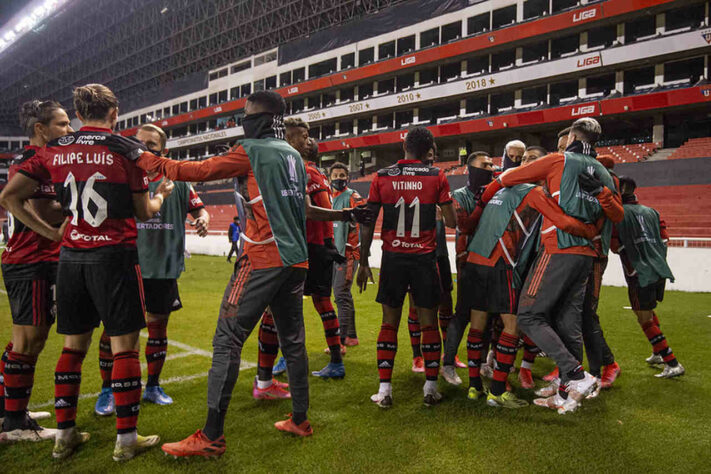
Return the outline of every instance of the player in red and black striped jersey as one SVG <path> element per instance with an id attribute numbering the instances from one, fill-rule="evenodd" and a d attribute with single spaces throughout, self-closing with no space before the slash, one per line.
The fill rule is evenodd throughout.
<path id="1" fill-rule="evenodd" d="M 147 194 L 148 183 L 145 173 L 122 155 L 127 154 L 126 139 L 111 134 L 118 117 L 118 101 L 109 89 L 97 83 L 75 88 L 74 103 L 78 118 L 85 124 L 79 131 L 53 140 L 20 166 L 18 173 L 2 192 L 2 203 L 18 218 L 45 238 L 62 243 L 57 274 L 57 331 L 65 336 L 65 345 L 55 371 L 55 405 L 58 427 L 53 454 L 54 458 L 64 458 L 72 454 L 77 446 L 88 439 L 88 434 L 78 432 L 75 427 L 76 410 L 83 359 L 90 344 L 93 330 L 102 322 L 111 341 L 114 358 L 112 385 L 116 402 L 118 436 L 113 458 L 118 461 L 130 459 L 138 452 L 159 442 L 158 436 L 143 437 L 136 434 L 136 427 L 141 391 L 141 372 L 137 349 L 139 330 L 145 327 L 143 290 L 136 246 L 136 217 L 144 220 L 153 217 L 172 190 L 172 182 L 164 181 L 151 199 Z M 52 181 L 66 218 L 59 230 L 25 209 L 25 204 L 40 182 Z"/>
<path id="2" fill-rule="evenodd" d="M 8 296 L 13 321 L 12 340 L 8 344 L 0 362 L 0 416 L 3 420 L 3 427 L 0 439 L 4 441 L 34 441 L 54 438 L 56 430 L 39 427 L 28 415 L 27 407 L 32 389 L 35 368 L 38 356 L 43 348 L 54 319 L 54 288 L 60 247 L 58 243 L 40 236 L 11 214 L 8 214 L 10 235 L 6 249 L 2 255 L 2 272 Z M 22 105 L 20 113 L 20 122 L 31 143 L 11 164 L 8 179 L 12 179 L 21 165 L 34 156 L 37 151 L 49 141 L 72 132 L 69 117 L 58 102 L 33 100 Z M 61 210 L 54 200 L 55 194 L 50 182 L 40 182 L 29 197 L 32 208 L 50 222 L 59 225 L 63 219 Z"/>
<path id="3" fill-rule="evenodd" d="M 377 342 L 377 354 L 380 383 L 379 391 L 370 399 L 380 406 L 386 408 L 392 406 L 392 392 L 391 379 L 397 345 L 397 334 L 404 298 L 410 289 L 421 326 L 423 354 L 425 361 L 424 403 L 429 406 L 438 402 L 443 398 L 437 389 L 441 343 L 437 322 L 437 309 L 440 302 L 441 291 L 436 256 L 436 233 L 437 207 L 440 207 L 445 224 L 454 228 L 456 221 L 449 185 L 442 171 L 425 163 L 426 158 L 435 145 L 431 131 L 423 127 L 416 127 L 409 131 L 404 143 L 405 159 L 379 171 L 371 184 L 368 199 L 369 208 L 376 214 L 383 208 L 383 218 L 381 234 L 383 253 L 377 299 L 383 309 L 383 321 Z M 368 259 L 374 231 L 374 226 L 364 226 L 362 232 L 361 266 L 358 272 L 358 287 L 363 291 L 372 275 Z"/>

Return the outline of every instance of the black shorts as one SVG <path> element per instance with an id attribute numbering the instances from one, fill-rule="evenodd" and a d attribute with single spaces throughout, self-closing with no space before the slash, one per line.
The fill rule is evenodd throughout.
<path id="1" fill-rule="evenodd" d="M 182 308 L 182 304 L 179 293 L 177 279 L 143 279 L 143 286 L 145 294 L 145 303 L 146 311 L 154 314 L 167 315 Z"/>
<path id="2" fill-rule="evenodd" d="M 3 277 L 9 301 L 13 324 L 20 326 L 51 326 L 56 318 L 55 286 L 57 271 L 57 262 L 42 262 L 29 264 L 2 264 Z"/>
<path id="3" fill-rule="evenodd" d="M 444 292 L 449 292 L 453 291 L 453 284 L 451 268 L 450 262 L 448 256 L 438 256 L 437 259 L 437 265 L 439 273 L 440 278 L 441 290 Z"/>
<path id="4" fill-rule="evenodd" d="M 442 291 L 435 253 L 421 254 L 409 254 L 383 251 L 378 292 L 376 299 L 377 302 L 394 308 L 401 307 L 409 290 L 412 295 L 416 307 L 434 309 L 439 305 Z"/>
<path id="5" fill-rule="evenodd" d="M 628 290 L 628 294 L 631 306 L 633 310 L 642 311 L 649 311 L 655 309 L 658 302 L 663 301 L 665 289 L 666 279 L 662 279 L 645 287 L 640 287 L 637 277 L 627 277 Z"/>
<path id="6" fill-rule="evenodd" d="M 57 333 L 67 335 L 82 334 L 90 331 L 103 323 L 107 336 L 120 336 L 140 330 L 146 326 L 143 287 L 137 252 L 135 248 L 112 255 L 111 262 L 94 263 L 71 261 L 66 261 L 60 256 L 57 278 Z"/>
<path id="7" fill-rule="evenodd" d="M 330 297 L 332 289 L 333 267 L 333 261 L 326 255 L 325 246 L 314 244 L 308 244 L 308 268 L 304 290 L 304 295 L 310 295 L 326 297 Z"/>
<path id="8" fill-rule="evenodd" d="M 462 290 L 459 294 L 462 301 L 461 309 L 465 311 L 476 310 L 490 313 L 511 314 L 516 314 L 518 298 L 518 292 L 513 287 L 513 278 L 511 266 L 505 263 L 502 258 L 493 267 L 466 262 L 461 282 Z"/>

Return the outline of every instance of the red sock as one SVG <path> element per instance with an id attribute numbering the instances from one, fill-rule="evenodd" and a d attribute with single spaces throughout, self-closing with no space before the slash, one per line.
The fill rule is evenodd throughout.
<path id="1" fill-rule="evenodd" d="M 125 351 L 114 355 L 114 365 L 112 375 L 112 390 L 114 395 L 116 407 L 116 426 L 118 434 L 127 433 L 136 430 L 136 425 L 140 407 L 141 387 L 141 371 L 138 351 Z"/>
<path id="2" fill-rule="evenodd" d="M 13 349 L 13 345 L 11 340 L 7 345 L 4 352 L 0 358 L 0 415 L 4 415 L 5 404 L 4 385 L 4 370 L 5 362 L 7 361 L 8 353 Z"/>
<path id="3" fill-rule="evenodd" d="M 496 362 L 493 375 L 493 379 L 490 388 L 492 395 L 499 396 L 506 390 L 506 380 L 516 357 L 518 340 L 518 336 L 506 332 L 502 332 L 496 345 Z"/>
<path id="4" fill-rule="evenodd" d="M 411 345 L 413 353 L 413 358 L 418 357 L 422 357 L 421 346 L 421 333 L 419 321 L 418 316 L 416 310 L 414 306 L 410 305 L 408 316 L 408 329 L 410 340 Z"/>
<path id="5" fill-rule="evenodd" d="M 321 318 L 323 325 L 327 344 L 330 350 L 331 362 L 337 363 L 342 361 L 340 349 L 340 330 L 337 316 L 332 304 L 330 297 L 312 296 L 314 306 Z"/>
<path id="6" fill-rule="evenodd" d="M 148 338 L 145 350 L 145 355 L 147 363 L 147 386 L 159 386 L 159 379 L 167 354 L 167 329 L 168 319 L 160 320 L 147 323 L 148 334 Z"/>
<path id="7" fill-rule="evenodd" d="M 433 326 L 428 326 L 426 327 L 422 327 L 422 351 L 424 360 L 426 380 L 431 380 L 435 381 L 438 379 L 441 353 L 441 341 L 440 334 L 437 327 Z"/>
<path id="8" fill-rule="evenodd" d="M 528 336 L 524 334 L 523 337 L 524 351 L 523 356 L 523 360 L 526 364 L 522 363 L 522 368 L 526 368 L 530 369 L 534 363 L 537 356 L 540 352 L 540 350 L 537 346 Z"/>
<path id="9" fill-rule="evenodd" d="M 86 352 L 71 349 L 67 348 L 63 348 L 61 355 L 57 363 L 55 371 L 55 412 L 58 429 L 67 429 L 75 426 L 77 404 L 80 391 L 82 365 Z"/>
<path id="10" fill-rule="evenodd" d="M 5 413 L 7 417 L 23 418 L 27 408 L 33 385 L 35 368 L 37 356 L 21 354 L 11 351 L 8 355 L 4 370 Z"/>
<path id="11" fill-rule="evenodd" d="M 483 390 L 483 387 L 480 375 L 480 367 L 482 355 L 482 350 L 484 346 L 483 341 L 483 335 L 482 331 L 476 329 L 470 328 L 467 340 L 467 344 L 468 366 L 470 387 L 474 387 L 478 390 Z"/>
<path id="12" fill-rule="evenodd" d="M 394 326 L 387 324 L 383 324 L 379 333 L 377 341 L 377 360 L 380 383 L 390 383 L 391 381 L 395 357 L 397 350 L 397 331 Z"/>
<path id="13" fill-rule="evenodd" d="M 653 348 L 653 352 L 662 356 L 664 362 L 673 364 L 676 360 L 674 355 L 658 325 L 657 326 L 653 320 L 643 323 L 642 328 L 645 334 Z"/>
<path id="14" fill-rule="evenodd" d="M 660 323 L 658 318 L 655 311 L 654 313 L 653 311 L 653 321 L 657 327 L 660 327 Z"/>
<path id="15" fill-rule="evenodd" d="M 113 354 L 112 354 L 110 338 L 104 330 L 101 336 L 99 343 L 99 365 L 102 382 L 102 388 L 111 388 L 111 376 L 113 365 Z"/>
<path id="16" fill-rule="evenodd" d="M 279 349 L 279 344 L 277 331 L 274 322 L 273 317 L 269 312 L 265 311 L 262 316 L 258 336 L 258 379 L 264 381 L 272 380 L 272 371 Z"/>

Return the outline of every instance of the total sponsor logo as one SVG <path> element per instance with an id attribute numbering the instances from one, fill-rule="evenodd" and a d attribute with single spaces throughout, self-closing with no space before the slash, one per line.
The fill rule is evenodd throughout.
<path id="1" fill-rule="evenodd" d="M 411 249 L 415 248 L 418 249 L 422 249 L 423 245 L 419 243 L 415 242 L 412 243 L 403 241 L 396 239 L 391 242 L 391 246 L 394 248 L 398 248 L 400 247 L 406 249 Z"/>
<path id="2" fill-rule="evenodd" d="M 597 13 L 597 9 L 591 9 L 578 13 L 574 14 L 573 19 L 573 23 L 576 23 L 582 21 L 588 20 L 596 17 Z"/>
<path id="3" fill-rule="evenodd" d="M 595 112 L 595 105 L 589 105 L 585 106 L 582 106 L 573 108 L 571 111 L 571 116 L 573 117 L 585 115 L 594 114 Z"/>
<path id="4" fill-rule="evenodd" d="M 408 56 L 410 57 L 402 58 L 400 62 L 401 64 L 401 66 L 406 66 L 411 65 L 416 63 L 416 57 L 414 56 Z"/>
<path id="5" fill-rule="evenodd" d="M 70 239 L 77 241 L 77 240 L 87 242 L 99 242 L 112 241 L 113 239 L 107 235 L 90 235 L 84 234 L 75 229 L 73 229 L 70 234 Z"/>
<path id="6" fill-rule="evenodd" d="M 599 54 L 597 55 L 580 59 L 578 59 L 577 64 L 577 68 L 581 68 L 595 66 L 601 64 L 601 58 Z"/>

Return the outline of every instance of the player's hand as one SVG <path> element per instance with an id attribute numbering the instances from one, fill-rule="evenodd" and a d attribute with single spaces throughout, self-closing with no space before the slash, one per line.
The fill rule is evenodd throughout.
<path id="1" fill-rule="evenodd" d="M 340 265 L 346 262 L 346 257 L 340 254 L 340 253 L 335 246 L 332 239 L 326 238 L 324 241 L 324 245 L 327 258 L 333 262 Z"/>
<path id="2" fill-rule="evenodd" d="M 373 224 L 374 220 L 374 215 L 372 211 L 368 209 L 367 205 L 363 205 L 348 209 L 344 209 L 345 219 L 343 220 L 354 221 L 364 225 L 369 225 Z"/>
<path id="3" fill-rule="evenodd" d="M 584 237 L 589 240 L 593 240 L 599 233 L 599 232 L 596 225 L 592 224 L 585 224 L 585 233 Z"/>
<path id="4" fill-rule="evenodd" d="M 194 221 L 193 225 L 195 228 L 198 235 L 198 236 L 202 237 L 206 237 L 208 234 L 208 224 L 203 217 L 199 217 Z"/>
<path id="5" fill-rule="evenodd" d="M 110 152 L 120 155 L 131 161 L 135 161 L 146 151 L 148 151 L 147 147 L 135 137 L 125 137 L 114 133 L 109 139 L 106 145 Z"/>
<path id="6" fill-rule="evenodd" d="M 602 192 L 604 186 L 602 182 L 595 176 L 587 173 L 581 173 L 578 177 L 578 181 L 581 188 L 583 190 L 592 196 L 596 196 Z"/>
<path id="7" fill-rule="evenodd" d="M 357 284 L 360 293 L 366 290 L 369 279 L 373 284 L 374 282 L 372 272 L 369 266 L 365 265 L 361 265 L 358 270 L 357 277 Z"/>
<path id="8" fill-rule="evenodd" d="M 173 181 L 166 178 L 164 178 L 161 182 L 156 190 L 155 194 L 160 194 L 163 196 L 164 200 L 168 198 L 171 194 L 175 186 Z"/>
<path id="9" fill-rule="evenodd" d="M 55 228 L 55 232 L 51 235 L 50 239 L 56 242 L 60 242 L 62 239 L 66 229 L 71 219 L 70 217 L 66 217 L 65 219 L 60 226 L 61 227 Z"/>

